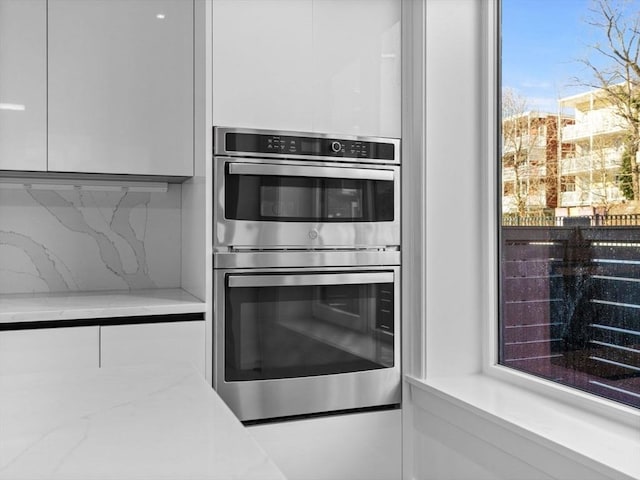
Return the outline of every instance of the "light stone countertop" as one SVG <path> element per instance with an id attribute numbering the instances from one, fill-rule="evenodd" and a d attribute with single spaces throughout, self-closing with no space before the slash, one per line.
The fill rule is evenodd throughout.
<path id="1" fill-rule="evenodd" d="M 112 317 L 198 313 L 205 311 L 205 303 L 181 289 L 153 289 L 147 290 L 88 292 L 42 294 L 18 294 L 0 295 L 0 323 L 89 319 Z"/>
<path id="2" fill-rule="evenodd" d="M 41 479 L 60 480 L 187 480 L 191 479 L 224 480 L 285 480 L 284 476 L 207 383 L 195 370 L 185 367 L 165 367 L 157 364 L 134 367 L 91 369 L 64 372 L 0 377 L 0 479 L 11 480 Z"/>

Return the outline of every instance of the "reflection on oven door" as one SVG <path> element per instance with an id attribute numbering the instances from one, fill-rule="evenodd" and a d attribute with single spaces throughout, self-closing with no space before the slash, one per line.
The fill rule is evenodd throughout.
<path id="1" fill-rule="evenodd" d="M 386 293 L 393 290 L 392 283 L 375 283 L 371 284 L 238 287 L 228 289 L 225 324 L 225 381 L 261 380 L 353 372 L 394 367 L 394 332 L 388 330 L 389 321 L 381 321 L 393 305 L 384 302 Z"/>

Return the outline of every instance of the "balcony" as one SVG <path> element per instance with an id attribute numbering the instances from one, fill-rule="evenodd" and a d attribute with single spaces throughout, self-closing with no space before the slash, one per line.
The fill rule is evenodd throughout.
<path id="1" fill-rule="evenodd" d="M 507 154 L 515 152 L 516 148 L 515 148 L 514 144 L 517 144 L 521 150 L 525 150 L 525 151 L 533 149 L 538 148 L 544 149 L 547 144 L 547 135 L 539 135 L 535 136 L 529 135 L 522 135 L 515 140 L 507 141 L 503 139 L 502 146 L 502 150 L 503 154 Z"/>
<path id="2" fill-rule="evenodd" d="M 585 196 L 586 198 L 585 192 L 577 191 L 572 191 L 568 192 L 562 192 L 560 196 L 560 206 L 564 207 L 573 206 L 579 206 L 588 205 L 588 202 L 582 197 Z"/>
<path id="3" fill-rule="evenodd" d="M 528 179 L 544 179 L 547 174 L 545 165 L 525 165 L 521 167 L 520 166 L 519 177 L 521 181 L 525 181 Z M 515 169 L 512 167 L 503 167 L 502 172 L 502 178 L 503 182 L 510 181 L 514 181 L 516 177 L 515 173 Z"/>
<path id="4" fill-rule="evenodd" d="M 586 173 L 593 172 L 600 172 L 604 170 L 616 169 L 620 167 L 622 161 L 621 156 L 622 152 L 614 149 L 607 149 L 606 151 L 591 153 L 587 155 L 571 157 L 562 159 L 560 171 L 561 175 Z"/>
<path id="5" fill-rule="evenodd" d="M 618 187 L 605 187 L 595 186 L 590 190 L 579 190 L 567 192 L 562 192 L 560 196 L 560 207 L 594 206 L 601 205 L 607 203 L 615 203 L 620 202 L 625 198 Z"/>
<path id="6" fill-rule="evenodd" d="M 524 199 L 525 207 L 530 210 L 537 210 L 547 208 L 547 200 L 544 193 L 533 194 L 523 195 Z M 502 211 L 505 213 L 517 213 L 518 209 L 518 204 L 515 195 L 510 194 L 502 196 Z"/>
<path id="7" fill-rule="evenodd" d="M 566 126 L 562 128 L 562 142 L 568 142 L 577 141 L 583 139 L 587 139 L 592 136 L 608 134 L 621 133 L 625 131 L 622 120 L 610 112 L 603 112 L 596 114 L 592 113 L 584 117 L 586 121 Z"/>

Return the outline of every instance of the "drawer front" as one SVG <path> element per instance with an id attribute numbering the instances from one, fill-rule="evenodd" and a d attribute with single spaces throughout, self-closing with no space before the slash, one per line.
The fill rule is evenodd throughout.
<path id="1" fill-rule="evenodd" d="M 59 370 L 85 368 L 97 368 L 99 364 L 99 326 L 94 326 L 80 327 L 50 328 L 28 330 L 6 331 L 0 332 L 0 375 L 44 372 L 49 372 Z"/>

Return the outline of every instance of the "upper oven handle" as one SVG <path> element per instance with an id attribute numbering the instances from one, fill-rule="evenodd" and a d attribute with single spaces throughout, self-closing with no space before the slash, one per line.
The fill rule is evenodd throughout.
<path id="1" fill-rule="evenodd" d="M 394 171 L 381 169 L 348 168 L 313 166 L 284 165 L 245 163 L 229 163 L 229 174 L 288 176 L 337 178 L 353 179 L 394 181 Z"/>
<path id="2" fill-rule="evenodd" d="M 232 288 L 237 287 L 268 287 L 301 286 L 333 285 L 356 284 L 391 283 L 394 281 L 394 272 L 374 272 L 370 273 L 349 273 L 327 274 L 287 274 L 245 275 L 228 275 L 228 287 Z"/>

